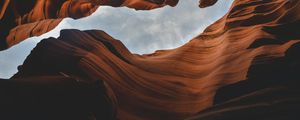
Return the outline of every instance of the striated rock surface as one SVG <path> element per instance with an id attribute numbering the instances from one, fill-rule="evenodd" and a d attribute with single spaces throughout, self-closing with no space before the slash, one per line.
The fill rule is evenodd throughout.
<path id="1" fill-rule="evenodd" d="M 218 0 L 200 0 L 199 4 L 200 2 L 199 7 L 202 8 L 203 8 L 211 6 L 215 4 Z"/>
<path id="2" fill-rule="evenodd" d="M 23 65 L 19 67 L 19 72 L 12 78 L 17 79 L 28 78 L 36 76 L 57 75 L 61 72 L 69 76 L 79 77 L 91 82 L 98 80 L 103 80 L 108 89 L 112 90 L 106 93 L 116 99 L 117 113 L 117 118 L 127 120 L 181 120 L 192 116 L 214 105 L 216 92 L 222 87 L 246 80 L 258 80 L 261 84 L 266 80 L 277 83 L 283 80 L 292 80 L 292 77 L 299 74 L 299 68 L 287 67 L 280 69 L 283 66 L 299 65 L 298 59 L 285 55 L 291 53 L 293 57 L 298 55 L 293 52 L 287 52 L 291 50 L 292 46 L 298 45 L 300 38 L 299 32 L 294 30 L 300 27 L 300 1 L 296 0 L 236 0 L 228 13 L 222 18 L 210 26 L 200 35 L 191 40 L 190 42 L 178 48 L 170 50 L 160 50 L 152 54 L 142 55 L 131 54 L 122 43 L 102 31 L 90 30 L 91 31 L 68 30 L 61 31 L 61 35 L 58 39 L 52 38 L 46 39 L 39 43 L 25 61 Z M 222 103 L 230 99 L 248 94 L 256 90 L 262 90 L 262 94 L 270 95 L 262 89 L 271 86 L 262 86 L 264 87 L 235 94 L 231 90 L 229 98 L 218 97 L 217 103 Z M 271 62 L 278 59 L 292 59 L 291 64 L 284 64 Z M 264 76 L 272 76 L 272 74 L 282 74 L 281 78 L 273 79 Z M 277 87 L 273 87 L 275 93 L 281 90 L 289 92 L 289 87 L 283 87 L 283 89 L 277 89 Z M 283 60 L 282 63 L 289 63 L 289 60 Z M 297 69 L 290 73 L 285 71 L 291 71 L 291 69 Z M 258 101 L 252 99 L 253 104 Z M 254 94 L 255 98 L 261 96 Z M 274 68 L 274 64 L 279 66 Z M 232 109 L 229 105 L 228 109 Z"/>
<path id="3" fill-rule="evenodd" d="M 285 53 L 285 57 L 278 58 L 267 61 L 261 62 L 250 67 L 247 80 L 221 88 L 218 91 L 215 98 L 215 104 L 213 107 L 201 112 L 197 115 L 189 119 L 192 120 L 241 120 L 239 119 L 248 120 L 296 120 L 300 119 L 299 113 L 300 107 L 300 94 L 299 83 L 300 57 L 299 53 L 300 47 L 300 43 L 297 43 L 289 48 Z"/>
<path id="4" fill-rule="evenodd" d="M 0 50 L 2 50 L 12 46 L 20 42 L 29 37 L 36 36 L 40 35 L 51 30 L 60 23 L 61 20 L 66 17 L 70 17 L 75 19 L 90 15 L 101 5 L 107 5 L 117 7 L 121 6 L 125 6 L 139 10 L 147 10 L 165 6 L 166 5 L 175 6 L 179 0 L 25 0 L 2 0 L 0 3 Z"/>

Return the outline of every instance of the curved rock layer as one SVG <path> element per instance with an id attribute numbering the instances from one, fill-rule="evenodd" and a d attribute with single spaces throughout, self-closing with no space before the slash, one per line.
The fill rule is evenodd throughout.
<path id="1" fill-rule="evenodd" d="M 199 3 L 199 7 L 202 8 L 208 7 L 213 5 L 219 0 L 200 0 Z"/>
<path id="2" fill-rule="evenodd" d="M 190 118 L 190 120 L 255 120 L 296 120 L 300 119 L 299 113 L 300 107 L 300 90 L 299 85 L 300 57 L 299 53 L 300 47 L 300 43 L 297 43 L 288 49 L 285 53 L 285 57 L 276 58 L 271 61 L 266 62 L 262 62 L 251 66 L 248 72 L 248 76 L 247 80 L 239 82 L 238 83 L 226 86 L 218 90 L 215 99 L 215 104 L 213 107 L 203 111 L 193 117 Z"/>
<path id="3" fill-rule="evenodd" d="M 27 1 L 19 0 L 2 0 L 0 3 L 0 50 L 2 50 L 12 46 L 20 42 L 29 37 L 36 36 L 40 35 L 51 30 L 60 23 L 61 20 L 66 17 L 70 17 L 75 19 L 90 15 L 101 5 L 107 5 L 117 7 L 121 6 L 125 6 L 139 10 L 147 10 L 165 6 L 166 5 L 175 6 L 178 2 L 178 0 L 25 0 Z"/>
<path id="4" fill-rule="evenodd" d="M 120 41 L 114 39 L 102 31 L 93 31 L 63 30 L 60 37 L 56 39 L 52 38 L 46 39 L 39 43 L 25 61 L 23 65 L 19 67 L 19 71 L 13 78 L 23 78 L 35 76 L 56 75 L 63 73 L 70 76 L 78 77 L 93 81 L 99 79 L 104 81 L 107 87 L 112 90 L 108 94 L 117 100 L 117 118 L 122 120 L 182 120 L 208 108 L 212 107 L 216 91 L 221 87 L 242 81 L 259 74 L 248 74 L 250 67 L 263 63 L 267 63 L 278 58 L 284 58 L 287 50 L 300 41 L 300 33 L 294 29 L 300 27 L 300 1 L 296 0 L 236 0 L 233 4 L 229 13 L 206 29 L 203 33 L 186 44 L 178 48 L 170 50 L 160 50 L 152 54 L 142 55 L 131 54 Z"/>

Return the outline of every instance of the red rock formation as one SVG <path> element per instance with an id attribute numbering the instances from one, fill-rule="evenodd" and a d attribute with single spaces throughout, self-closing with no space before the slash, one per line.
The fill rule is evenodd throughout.
<path id="1" fill-rule="evenodd" d="M 112 91 L 108 93 L 116 98 L 118 107 L 117 116 L 119 119 L 140 120 L 164 120 L 168 119 L 173 120 L 180 120 L 192 116 L 200 111 L 212 107 L 216 91 L 221 87 L 235 83 L 246 79 L 253 74 L 248 74 L 249 67 L 275 59 L 284 57 L 287 50 L 293 45 L 299 42 L 300 34 L 292 28 L 300 28 L 300 1 L 294 0 L 236 0 L 228 14 L 210 26 L 200 35 L 181 47 L 171 50 L 161 50 L 152 54 L 144 55 L 131 54 L 120 41 L 114 39 L 102 31 L 94 31 L 62 30 L 60 38 L 51 38 L 41 41 L 28 57 L 17 73 L 13 78 L 20 78 L 45 75 L 56 75 L 62 72 L 68 75 L 82 78 L 93 81 L 98 79 L 103 80 Z"/>
<path id="2" fill-rule="evenodd" d="M 251 66 L 248 72 L 248 76 L 247 80 L 221 88 L 218 91 L 215 98 L 215 104 L 212 108 L 202 111 L 199 114 L 189 119 L 194 120 L 241 120 L 239 119 L 248 120 L 296 120 L 300 119 L 299 113 L 300 107 L 300 92 L 299 85 L 300 57 L 299 53 L 300 47 L 300 42 L 291 47 L 285 52 L 285 56 L 267 61 L 261 62 Z"/>
<path id="3" fill-rule="evenodd" d="M 200 1 L 199 7 L 202 8 L 208 7 L 213 5 L 219 0 L 200 0 L 199 3 Z"/>
<path id="4" fill-rule="evenodd" d="M 121 6 L 125 6 L 139 10 L 146 10 L 153 9 L 167 5 L 174 6 L 178 3 L 178 0 L 32 0 L 26 1 L 6 0 L 2 0 L 0 3 L 1 10 L 0 8 L 0 50 L 8 48 L 24 40 L 29 37 L 38 36 L 42 34 L 51 30 L 59 24 L 62 19 L 66 17 L 70 17 L 76 19 L 84 17 L 89 15 L 93 13 L 99 6 L 103 5 L 107 5 L 116 7 Z M 210 6 L 217 2 L 217 0 L 201 0 L 199 7 L 205 7 Z"/>
<path id="5" fill-rule="evenodd" d="M 107 5 L 116 7 L 121 6 L 125 6 L 139 10 L 147 10 L 156 8 L 161 7 L 167 5 L 175 6 L 179 0 L 25 0 L 27 1 L 19 0 L 2 0 L 0 3 L 0 50 L 2 50 L 12 46 L 20 42 L 29 37 L 36 36 L 40 35 L 51 30 L 60 23 L 63 18 L 68 17 L 75 18 L 75 19 L 90 15 L 101 5 Z"/>

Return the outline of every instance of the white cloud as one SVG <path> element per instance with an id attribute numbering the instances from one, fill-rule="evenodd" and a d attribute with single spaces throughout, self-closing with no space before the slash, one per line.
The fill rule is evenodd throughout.
<path id="1" fill-rule="evenodd" d="M 177 7 L 166 7 L 148 11 L 137 11 L 124 7 L 116 8 L 105 6 L 101 7 L 91 16 L 77 20 L 69 19 L 71 18 L 65 19 L 53 30 L 39 37 L 34 37 L 27 40 L 5 51 L 0 52 L 0 78 L 8 78 L 17 72 L 17 66 L 22 64 L 26 57 L 35 46 L 42 38 L 46 38 L 51 36 L 56 37 L 58 36 L 61 29 L 78 29 L 82 30 L 95 29 L 103 30 L 115 38 L 121 40 L 131 52 L 141 54 L 154 52 L 155 50 L 162 49 L 169 49 L 178 47 L 182 45 L 192 38 L 199 34 L 209 25 L 214 21 L 215 21 L 225 14 L 228 10 L 233 0 L 221 0 L 214 6 L 203 9 L 198 8 L 198 0 L 181 0 Z"/>

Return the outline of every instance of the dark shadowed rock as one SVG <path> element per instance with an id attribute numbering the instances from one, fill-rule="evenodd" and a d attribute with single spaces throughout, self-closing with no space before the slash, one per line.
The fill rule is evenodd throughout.
<path id="1" fill-rule="evenodd" d="M 22 79 L 50 76 L 65 75 L 80 79 L 88 83 L 96 83 L 100 78 L 108 91 L 102 92 L 111 98 L 117 110 L 116 115 L 117 119 L 134 120 L 182 120 L 197 115 L 196 119 L 212 120 L 233 119 L 240 119 L 244 116 L 255 119 L 261 118 L 263 112 L 266 118 L 281 118 L 289 115 L 294 116 L 299 107 L 299 88 L 297 83 L 299 76 L 299 33 L 292 28 L 299 28 L 300 14 L 300 0 L 235 0 L 231 9 L 225 16 L 211 25 L 201 34 L 179 48 L 168 50 L 161 50 L 151 54 L 143 55 L 131 54 L 121 42 L 111 37 L 103 31 L 91 30 L 87 31 L 71 30 L 62 30 L 60 37 L 44 39 L 36 46 L 12 79 Z M 132 3 L 124 0 L 123 4 L 130 7 L 150 9 L 163 6 L 171 1 L 137 1 Z M 74 13 L 75 17 L 81 17 L 87 15 Z M 87 111 L 80 111 L 77 115 L 84 115 Z M 203 1 L 208 5 L 214 2 Z M 96 103 L 92 101 L 91 103 L 102 104 L 102 102 Z M 35 93 L 36 88 L 30 94 Z M 91 95 L 92 98 L 98 95 Z M 62 81 L 60 78 L 55 80 Z M 70 105 L 66 103 L 61 105 Z"/>
<path id="2" fill-rule="evenodd" d="M 66 77 L 62 75 L 58 76 L 40 76 L 16 79 L 4 80 L 0 80 L 0 97 L 1 95 L 0 104 L 0 119 L 3 120 L 70 120 L 92 120 L 97 119 L 102 120 L 111 120 L 115 119 L 115 109 L 113 101 L 107 93 L 107 90 L 102 81 L 89 82 L 87 81 L 71 77 Z"/>
<path id="3" fill-rule="evenodd" d="M 200 0 L 199 2 L 199 4 L 200 2 L 199 7 L 202 8 L 208 7 L 213 5 L 219 0 Z"/>
<path id="4" fill-rule="evenodd" d="M 286 56 L 281 58 L 275 59 L 254 65 L 250 69 L 248 73 L 248 79 L 244 81 L 224 87 L 218 90 L 216 95 L 215 102 L 215 106 L 199 113 L 199 114 L 189 119 L 190 120 L 241 120 L 239 119 L 248 120 L 295 120 L 300 119 L 299 113 L 300 107 L 300 91 L 299 84 L 300 56 L 298 53 L 300 49 L 300 43 L 294 45 L 286 51 Z"/>

